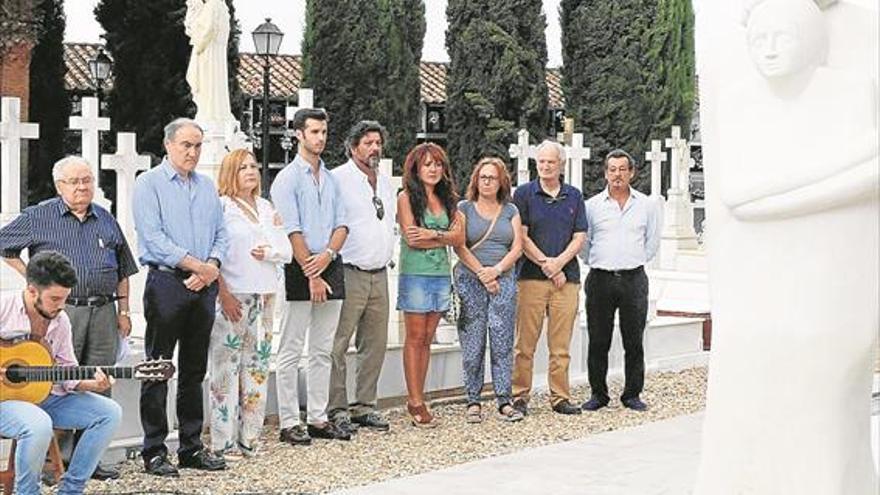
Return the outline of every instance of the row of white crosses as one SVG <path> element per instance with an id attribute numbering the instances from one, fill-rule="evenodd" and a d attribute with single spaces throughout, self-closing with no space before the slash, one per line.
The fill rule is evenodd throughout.
<path id="1" fill-rule="evenodd" d="M 583 179 L 584 161 L 589 159 L 591 155 L 590 148 L 583 145 L 583 134 L 575 132 L 572 136 L 572 144 L 564 146 L 567 158 L 563 168 L 563 172 L 566 182 L 580 190 L 582 189 Z M 517 144 L 511 144 L 508 150 L 509 156 L 517 161 L 516 185 L 526 184 L 530 179 L 528 163 L 530 159 L 537 159 L 537 146 L 529 144 L 529 132 L 525 129 L 520 129 L 518 133 Z"/>
<path id="2" fill-rule="evenodd" d="M 21 169 L 20 165 L 21 141 L 39 138 L 39 124 L 21 123 L 20 100 L 14 97 L 3 97 L 1 102 L 2 108 L 0 112 L 0 171 L 2 175 L 2 213 L 13 215 L 21 211 L 20 194 Z"/>

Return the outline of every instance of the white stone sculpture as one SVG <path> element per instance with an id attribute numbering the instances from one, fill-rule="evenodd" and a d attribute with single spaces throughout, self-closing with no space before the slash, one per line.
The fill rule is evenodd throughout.
<path id="1" fill-rule="evenodd" d="M 227 47 L 230 31 L 229 26 L 230 16 L 225 0 L 187 0 L 187 10 L 184 23 L 186 33 L 190 38 L 190 43 L 193 47 L 186 75 L 197 109 L 196 120 L 207 125 L 222 125 L 235 120 L 231 113 L 228 86 Z"/>
<path id="2" fill-rule="evenodd" d="M 870 403 L 874 357 L 878 342 L 878 226 L 877 59 L 878 55 L 877 2 L 861 0 L 834 2 L 805 0 L 747 0 L 744 16 L 733 2 L 696 1 L 702 127 L 708 217 L 711 223 L 709 257 L 713 323 L 713 340 L 701 461 L 695 493 L 700 495 L 873 494 L 878 486 L 871 456 Z"/>

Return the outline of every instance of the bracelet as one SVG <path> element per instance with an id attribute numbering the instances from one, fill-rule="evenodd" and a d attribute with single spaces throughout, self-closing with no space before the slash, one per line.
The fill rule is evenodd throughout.
<path id="1" fill-rule="evenodd" d="M 119 310 L 118 312 L 118 316 L 130 317 L 131 313 L 129 310 Z"/>

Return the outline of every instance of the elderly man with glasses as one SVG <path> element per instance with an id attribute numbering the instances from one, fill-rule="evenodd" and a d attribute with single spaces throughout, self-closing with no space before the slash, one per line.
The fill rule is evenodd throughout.
<path id="1" fill-rule="evenodd" d="M 70 319 L 74 354 L 81 365 L 113 365 L 116 361 L 119 339 L 127 337 L 132 329 L 129 310 L 129 277 L 139 271 L 120 226 L 110 212 L 93 202 L 95 190 L 95 179 L 90 165 L 83 157 L 69 156 L 55 163 L 52 173 L 58 196 L 26 209 L 10 223 L 0 230 L 0 252 L 6 263 L 24 277 L 27 268 L 19 253 L 27 249 L 29 257 L 44 251 L 57 251 L 71 260 L 78 282 L 73 288 L 66 302 L 65 311 Z M 92 476 L 98 479 L 119 478 L 119 471 L 99 465 Z M 109 389 L 104 394 L 109 396 Z"/>
<path id="2" fill-rule="evenodd" d="M 385 356 L 389 315 L 389 305 L 387 267 L 393 255 L 396 196 L 388 176 L 379 173 L 378 167 L 385 138 L 385 129 L 376 121 L 361 121 L 351 128 L 346 140 L 346 151 L 350 160 L 331 171 L 342 189 L 349 235 L 340 253 L 343 259 L 346 293 L 334 341 L 328 410 L 330 418 L 342 429 L 353 431 L 359 426 L 384 431 L 389 429 L 389 423 L 376 412 L 377 383 Z M 357 355 L 356 388 L 353 402 L 349 403 L 346 385 L 346 355 L 352 335 L 356 335 L 355 342 Z"/>

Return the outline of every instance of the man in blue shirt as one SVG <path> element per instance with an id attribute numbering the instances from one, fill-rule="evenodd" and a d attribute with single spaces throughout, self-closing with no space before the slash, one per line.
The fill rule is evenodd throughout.
<path id="1" fill-rule="evenodd" d="M 203 132 L 195 121 L 179 118 L 166 125 L 164 144 L 167 154 L 160 165 L 140 175 L 135 184 L 133 210 L 141 263 L 150 267 L 144 293 L 144 314 L 146 319 L 145 348 L 148 359 L 171 358 L 179 341 L 177 408 L 180 444 L 178 454 L 180 467 L 208 470 L 225 470 L 225 462 L 206 451 L 200 439 L 203 422 L 202 383 L 206 370 L 210 334 L 215 315 L 215 302 L 218 290 L 219 267 L 225 256 L 228 243 L 221 204 L 214 183 L 207 176 L 195 172 L 202 146 Z M 142 426 L 145 434 L 142 454 L 147 472 L 159 476 L 178 476 L 177 468 L 168 460 L 165 441 L 168 431 L 166 412 L 167 386 L 165 381 L 143 382 L 141 387 L 140 410 Z"/>
<path id="2" fill-rule="evenodd" d="M 615 312 L 619 311 L 620 326 L 625 356 L 625 385 L 621 400 L 625 407 L 638 411 L 647 410 L 647 405 L 639 398 L 644 381 L 643 335 L 646 322 L 648 305 L 648 279 L 643 266 L 655 256 L 659 245 L 661 226 L 660 210 L 656 202 L 629 186 L 635 174 L 635 162 L 629 154 L 622 150 L 613 150 L 605 158 L 605 176 L 608 187 L 585 202 L 589 236 L 582 255 L 591 268 L 585 283 L 589 342 L 588 351 L 588 372 L 592 397 L 582 405 L 583 410 L 594 411 L 606 406 L 609 401 L 606 379 L 609 353 L 613 333 Z"/>
<path id="3" fill-rule="evenodd" d="M 271 187 L 271 197 L 281 217 L 292 246 L 294 261 L 285 267 L 285 280 L 287 305 L 281 325 L 281 335 L 276 364 L 276 378 L 280 428 L 280 441 L 294 445 L 309 445 L 312 437 L 345 440 L 350 440 L 350 432 L 342 430 L 328 420 L 326 409 L 328 405 L 332 347 L 344 296 L 342 259 L 337 255 L 349 233 L 344 221 L 344 209 L 337 179 L 329 172 L 320 156 L 326 144 L 327 115 L 320 109 L 301 109 L 294 116 L 293 127 L 298 143 L 297 156 L 277 176 Z M 307 428 L 300 424 L 298 387 L 299 367 L 307 332 L 309 344 L 308 367 Z"/>
<path id="4" fill-rule="evenodd" d="M 537 179 L 517 188 L 514 195 L 514 202 L 519 210 L 522 222 L 524 258 L 520 267 L 518 279 L 517 322 L 513 378 L 514 407 L 526 415 L 532 381 L 534 354 L 546 314 L 548 318 L 549 369 L 548 373 L 551 405 L 554 411 L 561 414 L 580 414 L 580 408 L 571 403 L 568 371 L 570 359 L 569 349 L 576 315 L 580 274 L 576 256 L 584 241 L 587 228 L 582 197 L 578 189 L 560 181 L 560 169 L 565 160 L 565 150 L 560 144 L 545 140 L 537 148 Z"/>

